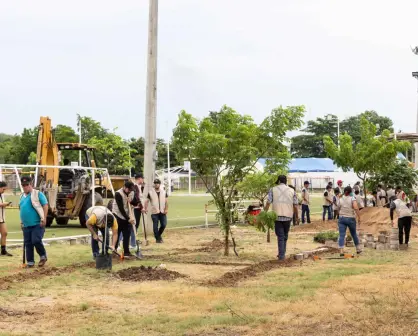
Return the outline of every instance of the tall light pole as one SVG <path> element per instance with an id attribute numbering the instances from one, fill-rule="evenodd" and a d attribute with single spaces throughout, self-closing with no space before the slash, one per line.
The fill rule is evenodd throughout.
<path id="1" fill-rule="evenodd" d="M 81 147 L 82 139 L 81 126 L 82 128 L 81 122 L 81 118 L 80 114 L 77 114 L 77 121 L 79 136 L 79 143 L 80 147 L 79 152 L 79 165 L 81 168 L 82 164 L 82 154 Z"/>
<path id="2" fill-rule="evenodd" d="M 418 145 L 417 141 L 414 145 L 415 149 L 415 168 L 418 168 Z M 416 128 L 416 133 L 418 133 L 418 84 L 417 85 L 417 111 Z M 412 72 L 412 76 L 416 79 L 417 79 L 417 84 L 418 82 L 418 72 Z"/>
<path id="3" fill-rule="evenodd" d="M 147 60 L 147 74 L 146 97 L 145 135 L 144 165 L 145 189 L 145 196 L 152 186 L 155 174 L 155 162 L 157 157 L 156 148 L 156 114 L 157 92 L 157 47 L 158 25 L 158 0 L 149 0 L 149 7 L 148 39 Z M 152 224 L 150 219 L 150 215 L 148 215 L 146 228 L 148 232 L 152 232 Z"/>
<path id="4" fill-rule="evenodd" d="M 168 186 L 168 190 L 167 192 L 170 197 L 171 193 L 171 177 L 170 154 L 170 134 L 169 130 L 168 121 L 167 122 L 167 132 L 168 136 L 167 143 L 167 167 L 168 171 L 167 172 Z"/>

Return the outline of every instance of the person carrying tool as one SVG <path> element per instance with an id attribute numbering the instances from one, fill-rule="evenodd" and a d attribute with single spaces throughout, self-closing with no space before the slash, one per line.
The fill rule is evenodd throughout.
<path id="1" fill-rule="evenodd" d="M 412 212 L 404 201 L 400 199 L 393 195 L 390 201 L 390 217 L 392 222 L 392 226 L 395 227 L 395 222 L 394 224 L 393 217 L 394 211 L 396 211 L 398 218 L 399 239 L 399 243 L 401 247 L 408 248 L 409 241 L 411 228 L 412 224 Z M 404 234 L 405 236 L 405 242 L 404 239 Z"/>
<path id="2" fill-rule="evenodd" d="M 21 225 L 23 230 L 24 240 L 24 245 L 27 261 L 26 268 L 31 268 L 35 266 L 34 255 L 34 247 L 40 257 L 38 265 L 40 267 L 44 266 L 47 260 L 47 253 L 42 241 L 45 231 L 46 221 L 46 217 L 48 213 L 48 201 L 43 193 L 33 188 L 31 184 L 32 180 L 31 178 L 26 176 L 21 178 L 21 185 L 23 189 L 23 193 L 21 196 L 19 205 L 20 211 Z"/>
<path id="3" fill-rule="evenodd" d="M 105 247 L 109 247 L 109 235 L 107 232 L 105 235 L 105 230 L 109 230 L 109 227 L 112 231 L 112 242 L 111 249 L 114 250 L 117 242 L 118 236 L 118 224 L 116 219 L 110 210 L 103 206 L 103 200 L 97 201 L 95 206 L 89 208 L 86 212 L 86 224 L 88 229 L 91 233 L 92 237 L 91 244 L 93 256 L 94 260 L 100 253 L 99 242 L 100 240 L 98 234 L 100 230 L 102 237 L 106 237 Z"/>
<path id="4" fill-rule="evenodd" d="M 0 223 L 1 245 L 1 255 L 4 256 L 11 256 L 13 255 L 9 253 L 6 248 L 7 230 L 6 222 L 5 209 L 13 203 L 11 202 L 6 202 L 4 195 L 5 192 L 7 188 L 7 184 L 5 182 L 1 181 L 0 182 Z"/>
<path id="5" fill-rule="evenodd" d="M 272 204 L 273 210 L 277 216 L 275 223 L 275 232 L 278 239 L 278 256 L 279 261 L 283 261 L 285 257 L 287 245 L 288 235 L 290 228 L 290 224 L 294 214 L 298 215 L 298 200 L 294 190 L 286 185 L 287 177 L 281 174 L 276 182 L 276 186 L 269 191 L 268 196 L 268 200 L 264 210 L 267 212 Z"/>
<path id="6" fill-rule="evenodd" d="M 339 238 L 338 242 L 341 256 L 344 256 L 344 250 L 346 235 L 347 227 L 349 230 L 350 234 L 353 239 L 358 254 L 362 253 L 362 249 L 360 245 L 359 239 L 357 235 L 357 224 L 360 226 L 360 214 L 357 202 L 355 197 L 351 196 L 352 192 L 352 188 L 348 185 L 344 190 L 344 195 L 341 197 L 339 207 L 339 217 L 338 224 L 339 234 Z M 356 221 L 356 215 L 357 217 L 357 222 Z"/>
<path id="7" fill-rule="evenodd" d="M 310 183 L 309 181 L 305 181 L 304 183 L 304 187 L 302 190 L 302 215 L 301 213 L 302 220 L 302 224 L 305 224 L 305 216 L 306 214 L 306 219 L 308 224 L 312 223 L 311 222 L 310 217 L 310 206 L 309 208 L 310 202 L 310 198 L 309 189 Z"/>
<path id="8" fill-rule="evenodd" d="M 143 208 L 142 202 L 142 198 L 144 186 L 143 187 L 144 179 L 143 174 L 141 173 L 136 175 L 135 176 L 134 193 L 137 203 L 134 207 L 133 212 L 134 210 L 135 224 L 136 232 L 138 232 L 142 212 Z M 130 245 L 134 248 L 136 247 L 136 243 L 135 230 L 132 230 L 131 237 L 131 241 Z"/>
<path id="9" fill-rule="evenodd" d="M 328 184 L 325 191 L 324 192 L 323 196 L 324 200 L 323 205 L 323 221 L 325 221 L 325 218 L 327 212 L 328 214 L 328 220 L 332 220 L 333 219 L 332 212 L 333 199 L 332 186 L 329 184 Z"/>
<path id="10" fill-rule="evenodd" d="M 118 237 L 115 248 L 118 248 L 119 242 L 119 237 L 122 232 L 123 242 L 124 257 L 127 258 L 132 257 L 129 248 L 129 243 L 132 230 L 131 225 L 135 225 L 135 220 L 131 213 L 130 208 L 130 204 L 133 203 L 134 197 L 134 183 L 130 181 L 127 181 L 122 188 L 115 193 L 115 197 L 112 208 L 112 211 L 116 218 L 118 225 Z"/>
<path id="11" fill-rule="evenodd" d="M 163 243 L 162 235 L 167 225 L 168 202 L 167 200 L 168 196 L 166 192 L 161 187 L 161 181 L 158 179 L 154 179 L 154 188 L 150 189 L 146 198 L 144 209 L 144 212 L 147 213 L 148 209 L 149 203 L 151 203 L 151 216 L 153 223 L 153 229 L 155 238 L 157 243 Z"/>

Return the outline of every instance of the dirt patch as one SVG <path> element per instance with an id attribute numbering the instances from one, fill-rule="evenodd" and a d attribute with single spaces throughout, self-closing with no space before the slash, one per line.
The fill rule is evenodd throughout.
<path id="1" fill-rule="evenodd" d="M 361 224 L 359 228 L 359 231 L 376 234 L 380 231 L 386 231 L 391 229 L 390 210 L 387 208 L 367 207 L 360 211 L 361 220 Z M 319 231 L 332 230 L 337 231 L 338 227 L 336 221 L 322 221 L 318 220 L 308 224 L 302 225 L 292 228 L 292 232 L 300 232 Z M 412 230 L 413 233 L 418 233 L 418 229 L 415 225 Z M 394 217 L 396 223 L 396 213 Z"/>
<path id="2" fill-rule="evenodd" d="M 35 313 L 34 312 L 26 311 L 27 310 L 21 311 L 13 309 L 9 309 L 0 307 L 0 317 L 18 317 L 31 315 L 35 315 Z"/>
<path id="3" fill-rule="evenodd" d="M 139 267 L 132 267 L 125 269 L 119 271 L 114 274 L 114 276 L 124 281 L 134 281 L 138 282 L 147 281 L 157 281 L 161 280 L 172 281 L 179 278 L 186 278 L 186 276 L 177 272 L 168 270 L 163 268 L 157 268 L 141 266 Z"/>
<path id="4" fill-rule="evenodd" d="M 224 248 L 224 242 L 218 239 L 214 239 L 212 242 L 204 244 L 202 248 L 195 250 L 195 252 L 209 252 L 218 251 Z"/>
<path id="5" fill-rule="evenodd" d="M 217 279 L 208 281 L 202 285 L 217 287 L 232 287 L 237 285 L 241 281 L 245 280 L 249 278 L 255 277 L 259 274 L 278 268 L 299 266 L 303 264 L 303 261 L 294 260 L 293 256 L 289 256 L 285 261 L 271 260 L 263 261 L 240 270 L 237 270 L 225 273 L 224 275 Z M 326 253 L 334 252 L 336 250 L 328 248 L 326 251 L 317 252 L 313 251 L 315 255 L 318 255 Z"/>
<path id="6" fill-rule="evenodd" d="M 157 260 L 163 262 L 177 264 L 194 264 L 198 265 L 219 266 L 249 266 L 253 265 L 252 263 L 238 262 L 221 262 L 203 261 L 199 261 L 191 260 L 191 258 L 184 257 L 180 258 L 178 257 L 174 257 L 172 254 L 167 256 L 163 255 L 145 255 L 144 258 L 146 259 L 153 260 Z"/>
<path id="7" fill-rule="evenodd" d="M 89 262 L 88 263 L 76 264 L 58 268 L 56 267 L 49 267 L 34 269 L 32 270 L 26 269 L 22 272 L 21 272 L 4 277 L 0 277 L 0 290 L 9 289 L 11 285 L 15 283 L 19 283 L 30 280 L 38 279 L 43 277 L 54 276 L 58 276 L 65 273 L 70 273 L 74 271 L 79 268 L 82 268 L 95 266 L 95 263 Z"/>

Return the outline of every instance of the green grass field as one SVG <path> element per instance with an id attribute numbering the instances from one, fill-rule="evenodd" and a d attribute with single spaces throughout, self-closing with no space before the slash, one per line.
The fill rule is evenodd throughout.
<path id="1" fill-rule="evenodd" d="M 205 205 L 211 200 L 211 196 L 171 196 L 169 200 L 168 228 L 191 226 L 201 225 L 205 224 Z M 46 229 L 45 238 L 61 237 L 65 236 L 82 235 L 88 233 L 87 229 L 80 227 L 79 222 L 75 220 L 70 222 L 67 226 L 59 226 L 54 222 L 52 226 Z M 21 239 L 22 235 L 20 225 L 19 213 L 17 209 L 8 209 L 6 213 L 7 224 L 9 233 L 8 239 Z M 322 199 L 319 197 L 312 197 L 311 213 L 320 212 L 322 208 Z M 209 224 L 216 223 L 216 218 L 215 213 L 208 213 Z M 16 206 L 18 202 L 18 196 L 10 196 L 6 199 L 13 202 L 13 206 Z M 212 205 L 209 209 L 216 209 Z"/>

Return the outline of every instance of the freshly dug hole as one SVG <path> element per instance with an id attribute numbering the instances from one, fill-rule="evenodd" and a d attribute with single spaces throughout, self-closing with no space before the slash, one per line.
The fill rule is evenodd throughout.
<path id="1" fill-rule="evenodd" d="M 154 281 L 163 280 L 172 281 L 179 278 L 186 278 L 186 276 L 177 272 L 161 268 L 157 268 L 141 266 L 139 267 L 132 267 L 118 271 L 114 275 L 118 278 L 124 281 L 135 281 L 139 282 L 146 281 Z"/>

